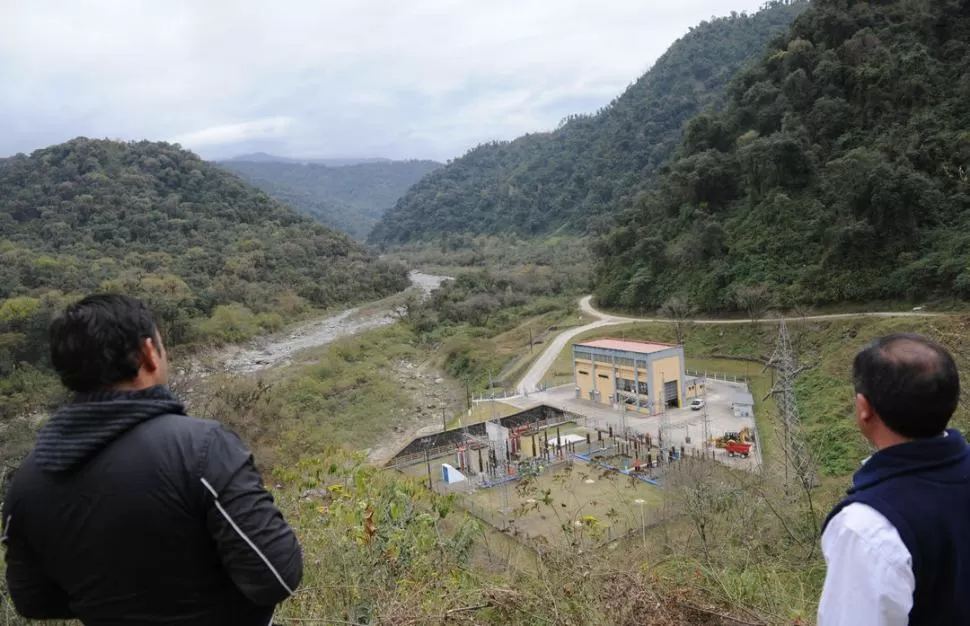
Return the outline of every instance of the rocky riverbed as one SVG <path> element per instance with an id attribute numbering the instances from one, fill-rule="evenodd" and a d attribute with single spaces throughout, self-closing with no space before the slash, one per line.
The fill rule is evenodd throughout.
<path id="1" fill-rule="evenodd" d="M 377 310 L 358 307 L 332 316 L 302 325 L 285 333 L 258 338 L 246 344 L 226 348 L 216 355 L 217 368 L 223 372 L 237 374 L 248 374 L 291 363 L 295 354 L 303 350 L 328 344 L 337 339 L 392 324 L 397 320 L 390 310 Z M 410 273 L 411 285 L 429 293 L 450 277 L 438 276 L 415 271 Z"/>

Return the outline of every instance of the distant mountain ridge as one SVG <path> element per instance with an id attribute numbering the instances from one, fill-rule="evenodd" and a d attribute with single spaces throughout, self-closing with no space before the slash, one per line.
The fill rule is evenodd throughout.
<path id="1" fill-rule="evenodd" d="M 413 160 L 409 161 L 371 160 L 367 162 L 350 163 L 337 166 L 314 162 L 303 163 L 290 160 L 277 161 L 269 160 L 246 161 L 238 160 L 217 162 L 218 166 L 231 172 L 283 203 L 328 225 L 361 240 L 365 239 L 374 225 L 389 208 L 393 206 L 408 189 L 426 175 L 443 165 L 433 161 Z"/>
<path id="2" fill-rule="evenodd" d="M 391 163 L 392 159 L 381 157 L 357 158 L 353 157 L 341 158 L 296 158 L 273 155 L 263 152 L 257 152 L 235 156 L 229 159 L 222 160 L 222 162 L 278 163 L 311 164 L 323 165 L 329 167 L 341 167 L 369 163 Z"/>
<path id="3" fill-rule="evenodd" d="M 0 392 L 7 362 L 44 362 L 43 332 L 45 315 L 70 295 L 102 291 L 124 292 L 145 298 L 159 316 L 168 342 L 175 344 L 241 339 L 260 328 L 273 330 L 311 306 L 328 307 L 380 297 L 407 287 L 408 279 L 403 267 L 379 262 L 373 252 L 349 238 L 283 205 L 194 154 L 167 143 L 79 139 L 0 161 Z"/>
<path id="4" fill-rule="evenodd" d="M 371 233 L 370 242 L 383 245 L 426 239 L 442 233 L 539 235 L 559 231 L 577 233 L 598 232 L 612 221 L 612 213 L 632 204 L 636 195 L 654 180 L 659 168 L 679 144 L 683 124 L 697 113 L 722 104 L 728 83 L 739 70 L 758 59 L 771 39 L 786 32 L 793 19 L 809 5 L 808 0 L 786 0 L 767 3 L 762 10 L 752 15 L 734 14 L 702 23 L 671 46 L 645 75 L 596 115 L 572 115 L 554 132 L 529 134 L 510 142 L 494 142 L 481 145 L 418 182 L 387 212 Z"/>

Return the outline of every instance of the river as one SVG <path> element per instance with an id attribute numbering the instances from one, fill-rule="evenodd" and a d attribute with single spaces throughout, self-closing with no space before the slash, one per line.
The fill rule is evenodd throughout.
<path id="1" fill-rule="evenodd" d="M 216 358 L 220 369 L 226 372 L 238 374 L 248 374 L 290 363 L 297 352 L 328 344 L 339 338 L 356 334 L 395 323 L 396 319 L 390 310 L 374 309 L 370 306 L 365 313 L 362 306 L 331 316 L 301 325 L 282 334 L 268 335 L 238 346 L 232 346 L 221 351 Z M 427 294 L 451 277 L 439 276 L 413 271 L 408 274 L 413 286 L 418 287 Z"/>

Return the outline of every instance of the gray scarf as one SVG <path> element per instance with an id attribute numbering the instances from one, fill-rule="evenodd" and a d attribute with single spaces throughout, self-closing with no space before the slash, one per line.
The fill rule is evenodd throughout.
<path id="1" fill-rule="evenodd" d="M 166 386 L 159 386 L 133 391 L 109 390 L 77 394 L 73 400 L 57 410 L 39 432 L 34 454 L 38 466 L 46 472 L 66 472 L 82 465 L 117 438 L 138 424 L 159 416 L 169 414 L 184 414 L 184 406 Z"/>

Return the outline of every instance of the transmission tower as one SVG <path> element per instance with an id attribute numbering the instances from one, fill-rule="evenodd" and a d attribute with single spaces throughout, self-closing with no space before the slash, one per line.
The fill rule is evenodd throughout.
<path id="1" fill-rule="evenodd" d="M 806 490 L 814 489 L 818 484 L 815 466 L 801 427 L 794 386 L 795 378 L 804 369 L 797 366 L 796 358 L 785 319 L 781 318 L 779 322 L 779 333 L 776 348 L 767 365 L 776 371 L 776 382 L 766 398 L 774 395 L 778 407 L 783 433 L 783 446 L 786 458 L 785 468 L 786 490 L 790 484 L 790 471 Z"/>

